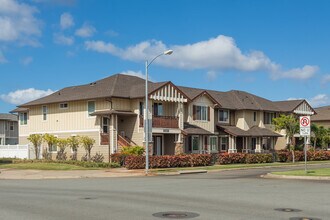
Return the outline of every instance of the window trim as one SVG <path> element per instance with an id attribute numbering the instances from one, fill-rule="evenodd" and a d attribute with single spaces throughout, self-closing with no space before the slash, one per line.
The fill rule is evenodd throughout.
<path id="1" fill-rule="evenodd" d="M 257 112 L 255 110 L 253 113 L 253 121 L 256 122 L 257 120 Z"/>
<path id="2" fill-rule="evenodd" d="M 228 124 L 230 121 L 230 113 L 229 109 L 219 109 L 218 112 L 218 122 L 220 123 L 224 123 Z M 221 121 L 220 118 L 220 114 L 221 110 L 223 112 L 227 112 L 227 120 L 225 121 Z"/>
<path id="3" fill-rule="evenodd" d="M 20 115 L 19 116 L 20 126 L 27 126 L 28 122 L 28 112 L 22 112 L 18 114 Z M 26 118 L 23 116 L 26 115 Z"/>
<path id="4" fill-rule="evenodd" d="M 48 106 L 47 105 L 43 105 L 42 108 L 42 121 L 47 121 L 48 117 Z M 45 107 L 45 112 L 44 110 Z"/>
<path id="5" fill-rule="evenodd" d="M 220 142 L 219 140 L 220 148 L 220 152 L 227 152 L 229 148 L 229 136 L 227 135 L 221 135 L 223 136 L 219 136 Z M 224 151 L 222 147 L 223 141 L 222 143 L 222 138 L 226 138 L 227 140 L 226 144 L 226 148 Z"/>
<path id="6" fill-rule="evenodd" d="M 87 117 L 90 118 L 94 118 L 97 116 L 91 116 L 90 114 L 94 113 L 96 110 L 96 101 L 94 100 L 88 100 L 87 103 Z M 90 102 L 94 102 L 94 111 L 90 113 L 89 110 L 89 104 Z"/>
<path id="7" fill-rule="evenodd" d="M 195 117 L 194 121 L 204 122 L 208 122 L 210 117 L 209 112 L 209 108 L 211 108 L 207 105 L 199 105 L 201 104 L 197 105 L 193 105 L 193 117 L 194 119 L 194 114 L 195 112 Z M 205 117 L 207 118 L 203 119 L 202 118 L 202 108 L 205 108 Z M 198 117 L 198 112 L 197 110 L 199 106 L 201 108 L 200 112 L 200 116 L 201 116 L 199 120 Z M 196 109 L 194 113 L 194 106 L 195 106 L 195 110 Z"/>
<path id="8" fill-rule="evenodd" d="M 64 109 L 62 110 L 67 109 L 69 108 L 69 106 L 67 102 L 66 102 L 62 103 L 59 103 L 59 109 Z M 65 105 L 66 103 L 66 107 L 61 107 L 61 105 Z"/>

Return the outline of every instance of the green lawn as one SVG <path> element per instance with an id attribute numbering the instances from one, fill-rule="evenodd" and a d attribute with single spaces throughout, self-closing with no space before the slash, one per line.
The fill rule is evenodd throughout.
<path id="1" fill-rule="evenodd" d="M 274 162 L 276 163 L 272 163 L 252 164 L 238 164 L 218 165 L 211 166 L 197 167 L 192 167 L 172 168 L 152 169 L 151 171 L 156 173 L 161 172 L 175 172 L 183 170 L 194 170 L 198 169 L 211 171 L 214 170 L 236 169 L 249 168 L 271 167 L 290 166 L 301 165 L 305 163 L 303 162 L 289 163 L 284 163 Z M 311 162 L 307 162 L 307 164 L 330 164 L 330 161 L 309 161 Z"/>
<path id="2" fill-rule="evenodd" d="M 287 172 L 273 172 L 272 174 L 282 175 L 299 176 L 330 176 L 330 168 L 323 168 L 319 169 L 315 169 L 307 170 L 307 174 L 306 175 L 305 170 L 285 171 Z"/>
<path id="3" fill-rule="evenodd" d="M 100 169 L 98 168 L 86 168 L 79 166 L 67 164 L 55 163 L 14 163 L 10 164 L 0 164 L 0 169 L 5 169 L 3 168 L 10 169 L 27 169 L 46 170 L 77 170 L 96 169 Z"/>

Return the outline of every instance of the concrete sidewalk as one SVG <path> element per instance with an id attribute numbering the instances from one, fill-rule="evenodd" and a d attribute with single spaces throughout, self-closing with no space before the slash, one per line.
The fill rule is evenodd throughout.
<path id="1" fill-rule="evenodd" d="M 84 178 L 97 178 L 118 177 L 145 176 L 144 170 L 128 170 L 125 168 L 112 168 L 114 169 L 90 170 L 70 170 L 66 171 L 52 170 L 29 170 L 7 169 L 0 169 L 0 179 L 8 179 L 6 180 L 15 179 L 61 179 Z"/>

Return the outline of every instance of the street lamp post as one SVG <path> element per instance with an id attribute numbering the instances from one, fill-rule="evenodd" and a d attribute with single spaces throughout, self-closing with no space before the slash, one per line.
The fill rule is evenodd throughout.
<path id="1" fill-rule="evenodd" d="M 148 68 L 152 63 L 154 60 L 163 55 L 170 55 L 174 52 L 171 50 L 167 50 L 153 58 L 149 64 L 147 59 L 145 66 L 146 77 L 145 78 L 145 116 L 144 127 L 145 135 L 145 139 L 146 161 L 145 171 L 146 175 L 148 175 L 149 165 L 149 131 L 152 131 L 152 124 L 153 123 L 149 124 L 149 120 L 148 101 Z"/>

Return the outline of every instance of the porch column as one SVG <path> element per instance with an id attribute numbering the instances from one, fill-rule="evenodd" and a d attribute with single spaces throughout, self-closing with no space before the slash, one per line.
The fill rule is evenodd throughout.
<path id="1" fill-rule="evenodd" d="M 259 136 L 257 139 L 256 149 L 255 152 L 257 153 L 261 153 L 261 139 Z"/>
<path id="2" fill-rule="evenodd" d="M 228 153 L 235 153 L 237 152 L 236 147 L 236 137 L 230 136 L 229 137 L 229 146 Z"/>
<path id="3" fill-rule="evenodd" d="M 176 134 L 175 149 L 175 155 L 183 154 L 184 152 L 183 140 L 182 140 L 183 138 L 181 133 L 177 135 Z"/>

